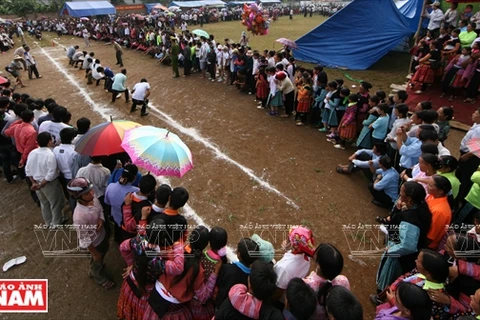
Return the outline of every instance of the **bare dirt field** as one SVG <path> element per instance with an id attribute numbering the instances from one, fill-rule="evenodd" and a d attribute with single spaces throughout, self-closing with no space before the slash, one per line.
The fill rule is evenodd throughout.
<path id="1" fill-rule="evenodd" d="M 365 319 L 373 319 L 374 311 L 367 296 L 375 291 L 375 275 L 379 257 L 375 256 L 349 259 L 350 250 L 367 249 L 372 243 L 369 239 L 362 244 L 361 233 L 355 236 L 345 234 L 342 225 L 374 224 L 374 217 L 387 213 L 372 205 L 365 178 L 360 174 L 347 176 L 336 174 L 335 165 L 345 162 L 354 149 L 338 150 L 325 140 L 325 135 L 312 128 L 295 126 L 293 120 L 267 116 L 263 110 L 258 110 L 253 96 L 239 93 L 234 87 L 207 81 L 194 74 L 187 78 L 172 79 L 172 70 L 137 52 L 126 50 L 124 60 L 130 88 L 143 77 L 147 78 L 152 87 L 150 116 L 141 118 L 138 113 L 131 114 L 123 97 L 112 104 L 110 94 L 105 93 L 102 87 L 87 86 L 83 71 L 69 67 L 62 46 L 50 46 L 49 34 L 39 47 L 29 39 L 43 79 L 26 81 L 28 87 L 17 91 L 39 98 L 53 97 L 59 104 L 66 106 L 73 114 L 73 123 L 80 117 L 89 117 L 93 124 L 99 124 L 109 118 L 133 120 L 143 124 L 167 128 L 179 135 L 192 151 L 194 158 L 194 169 L 181 179 L 169 179 L 172 186 L 185 186 L 190 192 L 189 206 L 185 211 L 192 223 L 204 223 L 210 226 L 219 225 L 225 227 L 229 233 L 229 244 L 233 247 L 240 238 L 256 232 L 273 241 L 279 249 L 283 234 L 270 227 L 261 227 L 256 225 L 276 224 L 285 225 L 304 224 L 313 229 L 317 243 L 330 242 L 341 250 L 345 259 L 344 274 L 350 279 L 352 290 L 364 305 Z M 71 257 L 45 257 L 41 252 L 49 246 L 42 233 L 35 232 L 33 226 L 43 222 L 40 211 L 31 200 L 25 183 L 20 180 L 9 186 L 0 178 L 1 193 L 0 260 L 2 264 L 11 258 L 23 255 L 27 256 L 27 262 L 2 274 L 2 278 L 17 279 L 26 278 L 49 279 L 49 314 L 2 314 L 1 319 L 114 319 L 122 271 L 125 265 L 113 241 L 106 259 L 107 269 L 117 281 L 117 290 L 105 291 L 87 277 L 88 259 Z M 109 66 L 116 72 L 114 48 L 93 42 L 90 49 L 104 66 Z M 454 131 L 446 144 L 455 154 L 463 133 Z M 83 44 L 81 40 L 63 36 L 58 41 L 60 45 Z M 1 70 L 14 56 L 11 51 L 0 57 Z"/>

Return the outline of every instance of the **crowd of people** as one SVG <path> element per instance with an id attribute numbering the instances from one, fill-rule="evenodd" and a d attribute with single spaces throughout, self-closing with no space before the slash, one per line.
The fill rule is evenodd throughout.
<path id="1" fill-rule="evenodd" d="M 228 38 L 217 44 L 214 37 L 197 36 L 183 30 L 182 34 L 164 26 L 153 32 L 155 37 L 134 37 L 118 19 L 107 45 L 111 45 L 121 71 L 115 75 L 111 68 L 103 66 L 94 52 L 81 51 L 79 45 L 66 48 L 66 68 L 84 70 L 88 85 L 105 80 L 104 89 L 112 93 L 112 104 L 123 92 L 128 102 L 132 93 L 127 84 L 127 72 L 122 59 L 124 50 L 139 48 L 135 44 L 143 38 L 150 42 L 144 52 L 172 67 L 173 77 L 179 77 L 178 65 L 183 65 L 185 77 L 196 71 L 203 78 L 238 87 L 239 91 L 255 96 L 259 109 L 265 109 L 270 116 L 293 117 L 297 126 L 317 127 L 337 149 L 356 148 L 346 164 L 336 166 L 338 174 L 351 174 L 360 170 L 365 175 L 374 204 L 389 209 L 389 215 L 375 217 L 388 242 L 376 276 L 377 291 L 369 298 L 376 307 L 376 319 L 467 319 L 480 315 L 480 296 L 479 261 L 476 252 L 480 238 L 480 158 L 468 148 L 468 142 L 480 137 L 480 108 L 472 113 L 473 125 L 460 143 L 460 158 L 455 158 L 443 144 L 448 139 L 453 108 L 434 105 L 427 101 L 409 107 L 407 92 L 399 91 L 390 97 L 382 90 L 371 94 L 372 84 L 364 81 L 354 93 L 339 79 L 328 81 L 328 75 L 320 65 L 311 70 L 297 66 L 288 49 L 281 52 L 252 50 L 244 33 L 236 44 Z M 316 243 L 313 232 L 305 226 L 292 226 L 279 256 L 272 243 L 256 235 L 238 240 L 235 251 L 238 261 L 228 261 L 227 254 L 228 232 L 219 225 L 209 230 L 202 225 L 189 229 L 180 209 L 188 202 L 189 194 L 185 188 L 159 184 L 151 174 L 142 175 L 126 154 L 109 157 L 80 155 L 75 150 L 75 143 L 90 130 L 91 122 L 87 117 L 78 119 L 75 126 L 71 123 L 72 113 L 52 100 L 16 93 L 13 83 L 3 84 L 0 100 L 0 157 L 7 184 L 24 179 L 32 198 L 40 208 L 46 226 L 55 228 L 70 221 L 76 226 L 80 245 L 92 254 L 88 275 L 107 291 L 117 285 L 106 271 L 104 257 L 110 245 L 118 245 L 126 264 L 117 307 L 117 318 L 122 319 L 291 319 L 323 319 L 350 320 L 363 319 L 363 308 L 350 288 L 350 281 L 343 274 L 343 254 L 331 243 Z M 146 115 L 150 88 L 147 79 L 143 79 L 133 87 L 131 112 L 142 104 L 141 115 Z"/>
<path id="2" fill-rule="evenodd" d="M 412 66 L 412 76 L 409 85 L 417 89 L 416 93 L 420 93 L 428 89 L 432 84 L 437 83 L 441 84 L 441 99 L 448 96 L 448 100 L 452 101 L 458 97 L 464 97 L 464 102 L 474 104 L 477 96 L 480 83 L 480 68 L 478 61 L 480 54 L 480 12 L 473 14 L 472 5 L 468 5 L 463 13 L 457 12 L 458 3 L 452 2 L 450 7 L 444 14 L 440 8 L 440 2 L 435 2 L 430 5 L 425 16 L 426 21 L 423 30 L 423 37 L 419 37 L 417 44 L 411 51 L 414 56 L 414 62 Z"/>

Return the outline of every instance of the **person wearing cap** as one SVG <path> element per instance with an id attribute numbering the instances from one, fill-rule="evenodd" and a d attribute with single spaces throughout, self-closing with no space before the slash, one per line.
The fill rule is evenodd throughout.
<path id="1" fill-rule="evenodd" d="M 50 133 L 46 132 L 41 132 L 37 137 L 38 148 L 30 152 L 28 156 L 25 168 L 25 173 L 32 185 L 30 190 L 35 191 L 41 205 L 42 216 L 47 227 L 55 227 L 65 222 L 69 219 L 62 217 L 62 210 L 65 204 L 64 196 L 61 185 L 58 179 L 58 170 L 57 161 L 54 153 L 52 149 L 54 146 L 54 141 Z"/>
<path id="2" fill-rule="evenodd" d="M 146 110 L 148 102 L 148 97 L 150 94 L 150 86 L 146 79 L 142 78 L 140 82 L 134 85 L 133 89 L 132 90 L 132 106 L 130 111 L 131 113 L 136 111 L 136 107 L 138 103 L 142 105 L 141 112 L 141 116 L 145 116 L 149 114 Z"/>
<path id="3" fill-rule="evenodd" d="M 76 229 L 80 248 L 87 249 L 91 255 L 89 270 L 88 274 L 96 283 L 100 285 L 106 290 L 112 289 L 116 284 L 107 277 L 104 271 L 104 259 L 109 247 L 108 237 L 104 226 L 105 222 L 104 214 L 102 206 L 94 194 L 93 185 L 87 178 L 79 177 L 69 181 L 67 188 L 70 194 L 77 202 L 73 215 L 73 223 Z"/>
<path id="4" fill-rule="evenodd" d="M 171 41 L 171 46 L 169 50 L 172 65 L 172 69 L 174 74 L 173 76 L 174 78 L 178 78 L 179 77 L 178 64 L 178 56 L 180 52 L 180 48 L 175 37 L 171 36 L 173 37 L 170 37 Z"/>
<path id="5" fill-rule="evenodd" d="M 10 73 L 13 77 L 15 77 L 17 84 L 20 84 L 22 88 L 26 87 L 23 83 L 22 78 L 19 71 L 23 69 L 22 67 L 22 63 L 23 59 L 22 57 L 17 55 L 18 56 L 14 56 L 14 60 L 12 60 L 10 64 L 6 67 L 6 71 Z"/>
<path id="6" fill-rule="evenodd" d="M 22 60 L 19 61 L 22 62 L 25 71 L 27 70 L 27 66 L 25 60 L 23 58 L 25 51 L 26 44 L 23 44 L 23 45 L 15 50 L 13 54 L 15 56 L 13 57 L 18 56 L 22 57 Z"/>
<path id="7" fill-rule="evenodd" d="M 444 15 L 441 9 L 440 8 L 440 2 L 436 1 L 431 5 L 433 9 L 430 13 L 426 13 L 425 16 L 426 17 L 430 19 L 427 29 L 432 32 L 431 33 L 433 38 L 437 38 L 438 37 L 441 24 L 444 19 Z"/>

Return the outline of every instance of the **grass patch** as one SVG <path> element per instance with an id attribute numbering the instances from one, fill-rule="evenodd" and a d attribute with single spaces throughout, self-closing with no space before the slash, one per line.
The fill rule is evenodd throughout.
<path id="1" fill-rule="evenodd" d="M 353 84 L 359 84 L 346 79 L 345 72 L 354 78 L 370 82 L 375 86 L 370 91 L 382 90 L 389 92 L 389 86 L 393 83 L 401 84 L 405 82 L 405 78 L 408 68 L 410 56 L 406 53 L 391 52 L 381 59 L 368 70 L 362 71 L 345 71 L 334 69 L 326 69 L 329 79 L 342 78 L 349 87 Z M 296 40 L 306 33 L 315 28 L 326 20 L 326 18 L 318 15 L 305 18 L 300 15 L 296 15 L 293 20 L 289 20 L 288 17 L 280 17 L 280 19 L 271 23 L 269 30 L 269 34 L 265 36 L 255 36 L 249 33 L 250 46 L 256 50 L 262 51 L 266 49 L 273 50 L 279 50 L 283 47 L 274 40 L 283 37 L 293 40 Z M 224 22 L 203 25 L 203 29 L 209 33 L 214 35 L 216 40 L 223 43 L 224 38 L 228 38 L 235 42 L 238 42 L 242 31 L 246 30 L 239 20 L 238 21 Z M 297 65 L 313 68 L 313 65 L 297 61 Z M 332 34 L 332 41 L 337 41 L 334 34 Z M 191 26 L 192 30 L 200 26 Z"/>

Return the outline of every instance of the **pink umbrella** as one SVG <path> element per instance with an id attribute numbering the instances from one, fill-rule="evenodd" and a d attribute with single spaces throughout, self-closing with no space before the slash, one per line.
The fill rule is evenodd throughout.
<path id="1" fill-rule="evenodd" d="M 280 38 L 275 41 L 285 46 L 296 50 L 297 46 L 295 42 L 286 38 Z"/>
<path id="2" fill-rule="evenodd" d="M 467 146 L 469 149 L 475 156 L 480 158 L 480 138 L 474 138 L 467 141 Z"/>
<path id="3" fill-rule="evenodd" d="M 83 21 L 89 21 L 89 18 L 85 17 L 81 17 L 80 20 Z"/>
<path id="4" fill-rule="evenodd" d="M 10 81 L 6 78 L 1 76 L 0 77 L 0 85 L 4 84 Z"/>

